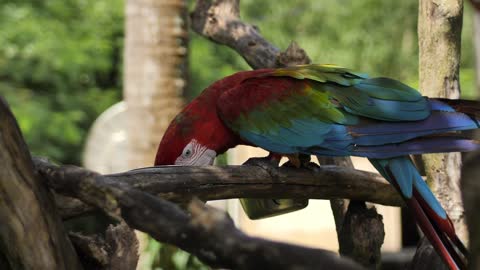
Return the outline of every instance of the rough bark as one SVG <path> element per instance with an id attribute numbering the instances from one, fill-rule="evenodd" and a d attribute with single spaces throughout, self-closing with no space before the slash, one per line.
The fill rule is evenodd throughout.
<path id="1" fill-rule="evenodd" d="M 346 256 L 351 258 L 365 266 L 371 268 L 379 268 L 381 260 L 381 247 L 384 241 L 385 234 L 382 220 L 382 216 L 377 214 L 375 208 L 368 209 L 362 201 L 352 200 L 339 198 L 330 200 L 330 204 L 335 221 L 336 230 L 339 243 L 339 251 L 342 256 Z M 353 168 L 353 164 L 350 158 L 341 158 L 319 157 L 319 162 L 323 165 L 328 165 L 333 164 L 348 168 Z M 362 236 L 369 234 L 373 236 L 368 238 Z M 344 222 L 346 218 L 348 222 Z"/>
<path id="2" fill-rule="evenodd" d="M 88 236 L 77 233 L 70 233 L 70 237 L 78 252 L 86 269 L 122 270 L 130 270 L 136 268 L 139 256 L 138 251 L 138 241 L 133 230 L 128 227 L 125 223 L 121 223 L 115 226 L 110 225 L 107 230 L 104 238 L 98 235 Z"/>
<path id="3" fill-rule="evenodd" d="M 126 5 L 126 27 L 124 76 L 125 80 L 124 95 L 128 112 L 128 143 L 129 151 L 128 156 L 130 168 L 149 166 L 153 164 L 157 147 L 162 135 L 169 123 L 183 106 L 182 95 L 186 87 L 187 43 L 188 34 L 186 18 L 187 10 L 186 1 L 178 0 L 159 1 L 155 0 L 127 0 Z"/>
<path id="4" fill-rule="evenodd" d="M 365 202 L 353 200 L 349 202 L 348 208 L 345 214 L 342 226 L 339 232 L 340 254 L 347 256 L 364 266 L 371 269 L 376 269 L 380 267 L 381 257 L 381 246 L 383 243 L 385 235 L 384 228 L 382 220 L 382 216 L 377 213 L 375 207 L 367 208 Z"/>
<path id="5" fill-rule="evenodd" d="M 341 243 L 340 239 L 346 239 L 339 236 L 342 230 L 344 218 L 349 206 L 349 199 L 331 199 L 330 203 L 332 211 L 335 221 L 336 230 L 338 235 L 339 241 Z M 354 168 L 353 164 L 350 158 L 332 158 L 328 157 L 322 158 L 319 157 L 319 161 L 321 165 L 335 165 L 347 168 Z M 342 244 L 339 244 L 339 247 L 342 248 Z"/>
<path id="6" fill-rule="evenodd" d="M 75 197 L 85 202 L 100 208 L 113 217 L 124 220 L 132 228 L 144 231 L 159 241 L 175 245 L 195 255 L 206 263 L 214 267 L 237 269 L 363 269 L 349 260 L 339 258 L 333 253 L 324 250 L 301 247 L 247 236 L 237 229 L 231 219 L 225 213 L 206 206 L 197 200 L 193 200 L 189 205 L 189 213 L 184 212 L 177 205 L 133 188 L 127 184 L 114 182 L 100 175 L 78 167 L 71 166 L 57 167 L 45 163 L 41 173 L 46 178 L 49 186 L 64 195 Z"/>
<path id="7" fill-rule="evenodd" d="M 460 57 L 463 4 L 463 0 L 443 0 L 439 1 L 427 0 L 420 0 L 419 12 L 418 32 L 419 40 L 419 70 L 420 88 L 425 95 L 433 97 L 459 98 L 460 94 L 459 75 L 459 65 Z M 450 216 L 461 239 L 466 240 L 466 229 L 463 219 L 464 214 L 459 187 L 461 159 L 460 153 L 451 153 L 449 154 L 439 154 L 425 155 L 424 159 L 427 176 L 427 182 Z"/>
<path id="8" fill-rule="evenodd" d="M 480 165 L 480 151 L 467 156 L 462 172 L 461 188 L 462 190 L 462 197 L 464 204 L 466 216 L 466 220 L 469 231 L 469 247 L 470 253 L 469 264 L 469 269 L 476 270 L 480 269 L 480 217 L 478 214 L 478 208 L 480 204 L 480 183 L 479 179 L 480 171 L 479 163 Z"/>
<path id="9" fill-rule="evenodd" d="M 180 203 L 188 202 L 192 197 L 197 197 L 203 200 L 214 200 L 243 197 L 258 198 L 271 198 L 279 196 L 283 198 L 306 198 L 319 199 L 348 198 L 395 206 L 403 206 L 403 201 L 395 190 L 378 174 L 334 166 L 325 166 L 299 169 L 285 167 L 268 169 L 258 166 L 228 166 L 222 167 L 212 166 L 192 167 L 170 166 L 159 166 L 157 167 L 138 169 L 119 174 L 105 175 L 105 178 L 114 183 L 126 184 L 161 198 Z M 61 202 L 65 219 L 91 211 L 90 207 L 76 200 L 70 203 L 68 198 L 64 198 Z M 37 171 L 42 171 L 49 167 L 49 163 L 41 159 L 35 159 Z M 66 168 L 74 166 L 61 166 Z"/>
<path id="10" fill-rule="evenodd" d="M 414 257 L 410 265 L 409 270 L 429 270 L 433 269 L 438 270 L 449 270 L 445 263 L 443 261 L 428 240 L 424 236 L 418 244 L 416 252 Z"/>
<path id="11" fill-rule="evenodd" d="M 229 46 L 238 52 L 246 61 L 251 66 L 255 69 L 277 66 L 276 57 L 279 53 L 279 49 L 274 46 L 264 39 L 259 33 L 257 27 L 247 24 L 240 20 L 239 7 L 239 0 L 198 0 L 194 11 L 191 15 L 192 25 L 193 30 L 215 42 Z"/>
<path id="12" fill-rule="evenodd" d="M 0 96 L 0 218 L 1 222 L 0 231 L 0 252 L 6 260 L 9 268 L 14 269 L 81 269 L 78 258 L 65 232 L 51 196 L 46 188 L 35 173 L 30 154 L 13 116 Z"/>
<path id="13" fill-rule="evenodd" d="M 377 213 L 375 207 L 367 208 L 363 201 L 344 199 L 334 199 L 330 201 L 332 212 L 334 216 L 339 243 L 339 251 L 342 256 L 350 257 L 364 266 L 373 269 L 380 267 L 381 259 L 381 248 L 384 242 L 385 234 L 384 230 L 383 217 Z M 350 158 L 319 158 L 320 164 L 333 164 L 348 168 L 353 168 L 353 164 Z"/>

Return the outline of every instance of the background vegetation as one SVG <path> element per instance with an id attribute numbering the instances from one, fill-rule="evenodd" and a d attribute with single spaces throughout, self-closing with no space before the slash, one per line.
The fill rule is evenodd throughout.
<path id="1" fill-rule="evenodd" d="M 108 107 L 121 100 L 124 9 L 124 0 L 52 0 L 46 1 L 24 0 L 3 0 L 0 6 L 0 88 L 0 95 L 5 97 L 12 107 L 31 150 L 37 155 L 43 155 L 63 163 L 80 164 L 83 145 L 89 128 L 97 116 Z M 373 0 L 300 0 L 296 1 L 278 0 L 241 0 L 241 12 L 245 20 L 258 26 L 265 37 L 284 50 L 293 39 L 306 49 L 314 63 L 333 63 L 367 72 L 374 76 L 389 76 L 416 86 L 418 78 L 417 35 L 416 25 L 418 0 L 391 1 Z M 242 58 L 228 48 L 216 45 L 192 33 L 190 47 L 190 85 L 186 97 L 191 99 L 213 81 L 237 71 L 249 68 Z M 474 59 L 472 41 L 472 12 L 467 4 L 464 19 L 461 82 L 464 97 L 474 98 Z M 176 269 L 198 269 L 202 267 L 190 257 L 153 242 L 148 247 L 154 255 L 160 251 L 166 254 L 174 254 L 168 264 Z M 158 257 L 152 256 L 147 264 L 154 265 Z"/>

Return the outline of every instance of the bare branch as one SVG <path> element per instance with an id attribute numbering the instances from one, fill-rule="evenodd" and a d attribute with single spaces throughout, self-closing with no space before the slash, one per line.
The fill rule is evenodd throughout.
<path id="1" fill-rule="evenodd" d="M 247 24 L 240 20 L 239 11 L 239 0 L 198 0 L 195 9 L 191 14 L 192 26 L 193 30 L 202 35 L 220 44 L 226 45 L 237 51 L 246 61 L 249 65 L 255 69 L 262 68 L 269 68 L 288 65 L 309 63 L 310 60 L 305 52 L 296 44 L 292 44 L 286 52 L 280 53 L 279 49 L 270 43 L 261 36 L 257 27 Z"/>
<path id="2" fill-rule="evenodd" d="M 341 259 L 333 253 L 324 250 L 308 248 L 265 240 L 247 236 L 237 229 L 230 218 L 225 213 L 206 206 L 197 200 L 192 201 L 189 206 L 190 214 L 186 213 L 174 204 L 138 190 L 123 182 L 116 182 L 112 179 L 81 168 L 70 166 L 56 167 L 43 161 L 40 173 L 46 178 L 49 186 L 64 195 L 72 196 L 102 209 L 111 216 L 124 219 L 130 227 L 146 232 L 159 241 L 173 244 L 195 255 L 205 262 L 214 267 L 223 267 L 235 269 L 363 269 L 347 259 Z"/>
<path id="3" fill-rule="evenodd" d="M 267 169 L 257 166 L 249 166 L 243 165 L 219 167 L 215 166 L 193 167 L 167 166 L 139 169 L 123 173 L 105 176 L 117 182 L 128 183 L 135 187 L 153 194 L 159 195 L 163 198 L 179 202 L 187 200 L 194 196 L 204 200 L 213 200 L 233 198 L 310 198 L 315 199 L 348 198 L 373 202 L 386 205 L 401 206 L 403 202 L 394 189 L 379 174 L 333 166 L 327 166 L 305 169 L 288 168 L 284 167 Z"/>
<path id="4" fill-rule="evenodd" d="M 258 29 L 254 26 L 246 24 L 239 20 L 239 0 L 219 1 L 199 0 L 194 11 L 191 15 L 192 26 L 193 30 L 220 44 L 224 44 L 238 51 L 244 58 L 248 64 L 255 68 L 266 67 L 274 67 L 276 64 L 275 60 L 279 50 L 268 42 L 258 33 Z"/>
<path id="5" fill-rule="evenodd" d="M 234 198 L 302 198 L 321 199 L 346 198 L 393 206 L 403 206 L 403 201 L 396 191 L 378 174 L 353 169 L 334 166 L 324 166 L 306 169 L 298 169 L 285 167 L 266 169 L 259 166 L 227 166 L 223 167 L 211 166 L 200 167 L 164 166 L 138 169 L 122 173 L 103 176 L 112 183 L 126 184 L 164 199 L 175 202 L 187 202 L 195 196 L 205 201 Z M 63 198 L 57 202 L 62 209 L 63 218 L 67 218 L 83 214 L 91 209 L 83 204 L 69 199 Z M 38 158 L 34 160 L 38 171 L 45 173 L 52 165 Z M 71 177 L 75 177 L 77 167 L 71 166 L 61 166 L 67 170 Z M 105 197 L 104 206 L 109 202 Z"/>

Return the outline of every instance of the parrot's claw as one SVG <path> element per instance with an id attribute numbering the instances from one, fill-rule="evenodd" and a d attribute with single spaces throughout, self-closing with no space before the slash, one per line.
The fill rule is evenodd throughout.
<path id="1" fill-rule="evenodd" d="M 284 166 L 288 167 L 303 168 L 311 168 L 312 164 L 315 165 L 314 163 L 310 162 L 311 158 L 310 159 L 310 155 L 300 154 L 292 154 L 290 155 L 286 155 L 286 157 L 290 160 L 283 165 Z"/>

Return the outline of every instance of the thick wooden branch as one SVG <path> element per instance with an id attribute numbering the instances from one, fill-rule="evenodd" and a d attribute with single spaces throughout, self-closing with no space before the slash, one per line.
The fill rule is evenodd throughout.
<path id="1" fill-rule="evenodd" d="M 80 263 L 63 227 L 47 188 L 43 185 L 35 173 L 30 154 L 13 116 L 5 102 L 0 96 L 0 234 L 0 251 L 9 266 L 2 266 L 13 269 L 81 269 Z"/>
<path id="2" fill-rule="evenodd" d="M 378 174 L 357 170 L 333 166 L 328 166 L 300 169 L 284 167 L 267 169 L 259 166 L 229 166 L 219 167 L 215 166 L 195 167 L 168 166 L 139 169 L 119 174 L 107 175 L 106 177 L 117 182 L 127 183 L 141 190 L 158 195 L 166 199 L 178 202 L 188 200 L 193 196 L 206 200 L 212 200 L 234 198 L 309 198 L 316 199 L 349 198 L 373 202 L 386 205 L 401 206 L 403 202 L 395 190 Z"/>
<path id="3" fill-rule="evenodd" d="M 105 179 L 113 183 L 128 185 L 170 201 L 181 203 L 190 201 L 194 196 L 206 201 L 233 198 L 300 198 L 321 199 L 346 198 L 393 206 L 403 206 L 403 201 L 396 191 L 380 175 L 368 172 L 334 166 L 325 166 L 300 169 L 284 167 L 276 168 L 266 168 L 258 166 L 247 166 L 226 166 L 222 167 L 212 166 L 198 167 L 164 166 L 138 169 L 117 174 L 105 175 Z M 57 202 L 62 211 L 63 217 L 67 218 L 83 214 L 92 209 L 77 200 L 61 197 Z M 53 166 L 45 161 L 37 158 L 35 161 L 38 172 L 42 172 Z M 67 169 L 73 166 L 61 166 Z M 70 175 L 75 170 L 69 170 Z"/>
<path id="4" fill-rule="evenodd" d="M 68 196 L 72 196 L 97 207 L 102 209 L 111 216 L 124 219 L 127 224 L 132 228 L 146 232 L 157 240 L 175 245 L 195 255 L 205 262 L 214 267 L 223 267 L 236 269 L 363 269 L 351 261 L 339 258 L 333 253 L 324 250 L 301 247 L 247 236 L 237 229 L 231 219 L 224 213 L 204 205 L 196 199 L 189 204 L 189 213 L 185 212 L 174 204 L 139 190 L 124 182 L 117 182 L 112 179 L 78 167 L 68 166 L 59 167 L 40 161 L 42 168 L 40 172 L 47 180 L 49 186 L 58 192 Z"/>

